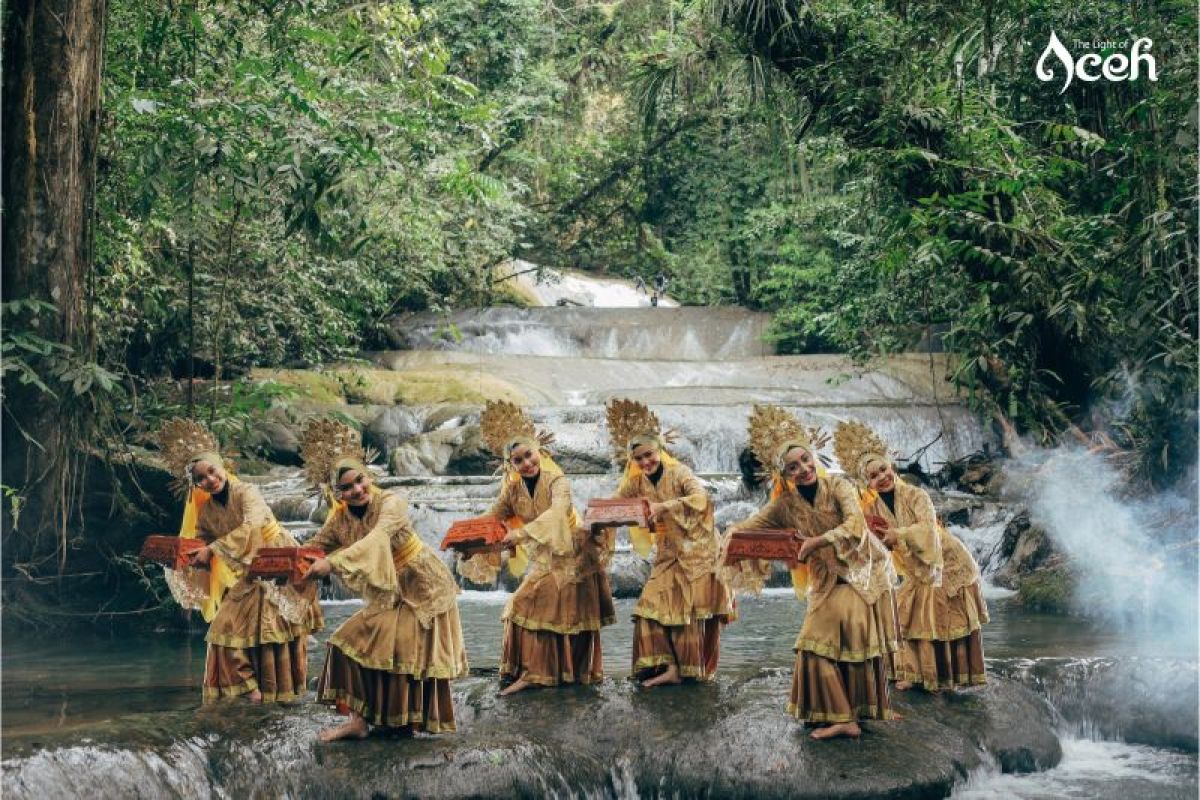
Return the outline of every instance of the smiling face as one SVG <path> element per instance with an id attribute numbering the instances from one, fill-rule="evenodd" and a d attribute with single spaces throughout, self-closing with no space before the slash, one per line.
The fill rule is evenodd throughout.
<path id="1" fill-rule="evenodd" d="M 532 478 L 540 474 L 540 455 L 535 449 L 523 444 L 518 444 L 510 451 L 509 460 L 514 469 L 524 478 Z"/>
<path id="2" fill-rule="evenodd" d="M 220 493 L 225 487 L 227 480 L 227 476 L 223 468 L 208 461 L 200 460 L 191 465 L 191 479 L 194 486 L 211 495 Z"/>
<path id="3" fill-rule="evenodd" d="M 879 459 L 873 459 L 867 463 L 863 472 L 863 476 L 869 487 L 878 492 L 885 492 L 892 491 L 895 487 L 896 476 L 891 464 Z"/>
<path id="4" fill-rule="evenodd" d="M 370 476 L 366 473 L 353 468 L 348 468 L 341 471 L 334 489 L 338 499 L 350 506 L 360 507 L 368 504 L 370 500 L 369 490 L 372 484 Z"/>
<path id="5" fill-rule="evenodd" d="M 656 472 L 661 463 L 661 457 L 659 449 L 649 444 L 643 444 L 635 447 L 631 453 L 631 457 L 633 461 L 644 474 L 651 475 Z"/>
<path id="6" fill-rule="evenodd" d="M 783 474 L 789 480 L 799 485 L 810 485 L 817 480 L 817 473 L 815 460 L 809 451 L 801 447 L 793 447 L 786 452 L 783 461 Z"/>

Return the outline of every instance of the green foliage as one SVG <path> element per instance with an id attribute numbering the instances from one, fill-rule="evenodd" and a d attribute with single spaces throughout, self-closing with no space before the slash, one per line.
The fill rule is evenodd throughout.
<path id="1" fill-rule="evenodd" d="M 658 32 L 635 75 L 646 118 L 659 129 L 677 118 L 698 119 L 695 136 L 704 143 L 664 169 L 672 176 L 661 201 L 649 193 L 644 209 L 683 196 L 678 217 L 660 235 L 677 265 L 697 264 L 684 231 L 693 224 L 723 243 L 726 283 L 704 292 L 705 299 L 725 293 L 776 311 L 775 337 L 785 350 L 843 349 L 865 358 L 911 346 L 922 331 L 945 330 L 943 341 L 959 357 L 952 378 L 985 413 L 1045 440 L 1074 423 L 1106 430 L 1139 454 L 1144 477 L 1171 480 L 1193 463 L 1196 454 L 1197 322 L 1194 66 L 1171 58 L 1191 50 L 1197 29 L 1195 12 L 1173 3 L 1151 9 L 1111 2 L 1090 5 L 998 3 L 978 8 L 861 2 L 796 6 L 786 0 L 700 0 L 679 5 L 681 28 Z M 1150 36 L 1160 65 L 1159 82 L 1075 84 L 1064 97 L 1035 78 L 1033 62 L 1054 28 L 1129 39 Z M 701 192 L 679 192 L 677 186 L 703 179 L 727 207 L 714 215 Z M 693 274 L 714 278 L 710 245 Z M 809 174 L 780 181 L 781 167 L 799 163 Z M 776 148 L 746 145 L 777 130 Z"/>
<path id="2" fill-rule="evenodd" d="M 496 111 L 473 84 L 451 71 L 448 50 L 428 28 L 432 16 L 402 2 L 351 6 L 326 1 L 279 4 L 125 4 L 112 10 L 105 104 L 109 114 L 102 156 L 96 304 L 102 352 L 139 373 L 181 372 L 190 346 L 208 369 L 322 360 L 352 352 L 375 335 L 380 319 L 391 311 L 470 301 L 484 291 L 487 266 L 509 254 L 523 213 L 509 181 L 477 172 L 472 155 L 497 135 Z"/>
<path id="3" fill-rule="evenodd" d="M 786 0 L 640 0 L 568 6 L 509 0 L 343 4 L 326 1 L 157 5 L 140 1 L 111 9 L 100 170 L 98 264 L 93 294 L 99 362 L 111 374 L 183 376 L 191 352 L 203 376 L 227 377 L 251 366 L 303 366 L 340 358 L 381 342 L 381 322 L 390 312 L 514 301 L 490 269 L 510 256 L 646 279 L 666 273 L 673 294 L 689 304 L 737 303 L 774 312 L 773 338 L 782 352 L 846 351 L 863 360 L 903 350 L 932 334 L 957 356 L 952 378 L 983 413 L 1046 440 L 1072 424 L 1102 428 L 1139 453 L 1143 475 L 1167 480 L 1194 459 L 1197 344 L 1194 65 L 1195 13 L 1177 0 L 1155 5 L 997 2 L 978 7 L 941 3 L 911 8 L 905 0 L 797 3 Z M 1033 64 L 1051 29 L 1119 38 L 1152 37 L 1161 72 L 1157 83 L 1075 83 L 1065 95 L 1035 79 Z M 24 367 L 51 345 L 31 330 L 5 339 L 5 374 L 28 383 L 42 374 Z M 78 365 L 68 382 L 102 386 L 107 378 Z"/>

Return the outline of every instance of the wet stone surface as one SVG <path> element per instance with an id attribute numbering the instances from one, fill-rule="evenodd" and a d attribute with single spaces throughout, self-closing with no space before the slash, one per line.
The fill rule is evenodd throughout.
<path id="1" fill-rule="evenodd" d="M 720 676 L 714 683 L 646 691 L 627 680 L 608 679 L 600 686 L 531 691 L 511 698 L 497 698 L 495 677 L 479 673 L 454 684 L 459 733 L 406 739 L 378 732 L 363 742 L 318 743 L 315 732 L 340 718 L 312 702 L 261 708 L 231 700 L 193 710 L 124 716 L 81 731 L 6 739 L 2 789 L 7 798 L 40 798 L 80 793 L 92 797 L 458 797 L 575 795 L 615 797 L 654 795 L 668 786 L 670 795 L 737 797 L 942 797 L 989 753 L 1009 772 L 1051 768 L 1061 756 L 1052 710 L 1027 688 L 1001 678 L 981 689 L 956 695 L 897 694 L 896 707 L 904 721 L 866 723 L 862 739 L 815 742 L 784 710 L 790 682 L 788 669 L 772 669 Z"/>

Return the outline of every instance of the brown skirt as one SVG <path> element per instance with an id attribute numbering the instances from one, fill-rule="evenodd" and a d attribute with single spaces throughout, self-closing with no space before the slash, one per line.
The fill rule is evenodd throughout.
<path id="1" fill-rule="evenodd" d="M 366 668 L 331 643 L 317 689 L 319 701 L 336 703 L 340 711 L 351 710 L 361 716 L 372 726 L 408 727 L 433 733 L 456 731 L 449 678 L 416 679 L 411 675 Z"/>
<path id="2" fill-rule="evenodd" d="M 269 643 L 247 648 L 234 648 L 208 644 L 203 690 L 204 701 L 210 701 L 225 697 L 234 697 L 258 690 L 262 692 L 264 702 L 284 701 L 297 698 L 307 690 L 306 635 L 285 643 Z"/>
<path id="3" fill-rule="evenodd" d="M 564 683 L 592 684 L 603 679 L 601 640 L 598 631 L 586 631 L 570 634 L 562 634 L 546 630 L 529 630 L 510 620 L 505 620 L 500 669 L 501 680 L 514 680 L 523 677 L 532 683 L 545 686 L 554 686 Z"/>
<path id="4" fill-rule="evenodd" d="M 787 711 L 801 721 L 813 723 L 839 723 L 855 721 L 859 719 L 892 719 L 887 683 L 887 667 L 884 657 L 877 657 L 858 662 L 835 661 L 806 651 L 798 650 Z"/>
<path id="5" fill-rule="evenodd" d="M 505 622 L 512 621 L 526 629 L 565 634 L 573 634 L 586 631 L 596 631 L 615 622 L 615 612 L 608 575 L 603 572 L 594 572 L 575 580 L 565 580 L 561 584 L 551 571 L 528 574 L 514 593 L 502 618 Z"/>
<path id="6" fill-rule="evenodd" d="M 905 640 L 901 651 L 896 654 L 895 680 L 908 681 L 929 691 L 986 684 L 986 675 L 980 629 L 976 629 L 968 635 L 951 641 L 912 639 Z"/>
<path id="7" fill-rule="evenodd" d="M 723 624 L 722 618 L 713 617 L 678 626 L 665 626 L 654 620 L 635 616 L 632 657 L 632 673 L 634 678 L 645 679 L 664 671 L 672 664 L 677 666 L 680 677 L 709 680 L 714 676 L 719 659 L 720 635 Z"/>

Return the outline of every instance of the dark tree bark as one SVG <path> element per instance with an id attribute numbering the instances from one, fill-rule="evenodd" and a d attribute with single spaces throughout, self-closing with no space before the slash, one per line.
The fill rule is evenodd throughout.
<path id="1" fill-rule="evenodd" d="M 56 312 L 39 315 L 37 336 L 71 347 L 75 354 L 88 358 L 91 346 L 86 297 L 93 258 L 93 222 L 106 0 L 9 0 L 3 27 L 3 182 L 3 300 L 30 299 L 52 303 Z M 77 419 L 64 403 L 32 388 L 12 384 L 4 386 L 4 484 L 19 489 L 25 499 L 16 532 L 8 513 L 4 514 L 6 562 L 10 565 L 18 559 L 63 562 L 72 508 L 77 505 L 83 455 L 78 434 L 87 431 L 92 420 Z"/>

